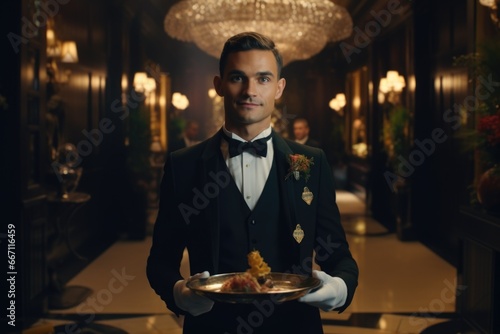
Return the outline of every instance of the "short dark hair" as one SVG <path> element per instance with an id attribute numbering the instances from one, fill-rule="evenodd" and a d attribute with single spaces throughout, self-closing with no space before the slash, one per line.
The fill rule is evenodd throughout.
<path id="1" fill-rule="evenodd" d="M 304 123 L 307 127 L 309 127 L 309 123 L 307 119 L 304 117 L 299 116 L 299 117 L 294 118 L 293 123 L 294 124 L 300 122 Z"/>
<path id="2" fill-rule="evenodd" d="M 278 78 L 280 77 L 283 64 L 282 56 L 276 47 L 274 42 L 268 37 L 256 32 L 243 32 L 229 38 L 225 43 L 219 61 L 219 68 L 220 76 L 222 77 L 227 62 L 228 54 L 236 52 L 254 50 L 268 50 L 273 52 L 277 63 L 278 71 Z"/>

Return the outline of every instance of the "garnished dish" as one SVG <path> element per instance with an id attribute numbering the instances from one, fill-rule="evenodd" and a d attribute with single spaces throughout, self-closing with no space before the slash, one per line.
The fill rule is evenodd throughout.
<path id="1" fill-rule="evenodd" d="M 273 284 L 272 279 L 266 276 L 271 272 L 271 269 L 261 256 L 259 251 L 251 251 L 247 256 L 250 268 L 244 273 L 235 275 L 230 278 L 222 285 L 221 290 L 223 292 L 266 292 L 273 288 Z"/>
<path id="2" fill-rule="evenodd" d="M 230 273 L 213 275 L 207 278 L 196 278 L 188 280 L 187 287 L 198 294 L 209 298 L 215 301 L 229 303 L 251 303 L 271 298 L 273 302 L 279 303 L 296 299 L 321 286 L 321 281 L 314 277 L 295 274 L 281 273 L 271 272 L 271 269 L 263 259 L 258 251 L 252 251 L 247 256 L 250 268 L 245 272 Z"/>

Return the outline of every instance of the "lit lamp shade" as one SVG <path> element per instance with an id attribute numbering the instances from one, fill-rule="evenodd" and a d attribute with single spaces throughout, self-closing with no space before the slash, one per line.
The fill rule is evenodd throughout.
<path id="1" fill-rule="evenodd" d="M 330 100 L 329 105 L 330 108 L 336 111 L 340 110 L 340 108 L 339 101 L 336 99 L 334 98 Z"/>
<path id="2" fill-rule="evenodd" d="M 47 45 L 54 45 L 56 41 L 55 33 L 53 29 L 49 28 L 47 28 L 46 33 L 46 37 Z"/>
<path id="3" fill-rule="evenodd" d="M 386 77 L 390 84 L 398 80 L 399 74 L 397 71 L 391 70 L 386 72 Z"/>
<path id="4" fill-rule="evenodd" d="M 403 88 L 406 87 L 406 84 L 404 76 L 400 75 L 397 71 L 387 71 L 386 77 L 381 79 L 380 82 L 379 87 L 379 91 L 385 94 L 389 92 L 390 91 L 398 92 L 402 92 Z"/>
<path id="5" fill-rule="evenodd" d="M 383 93 L 385 93 L 389 92 L 390 89 L 388 79 L 386 78 L 381 78 L 379 86 L 379 90 Z"/>
<path id="6" fill-rule="evenodd" d="M 494 7 L 496 4 L 495 0 L 479 0 L 480 4 L 487 7 Z"/>
<path id="7" fill-rule="evenodd" d="M 78 62 L 78 56 L 76 42 L 72 41 L 66 41 L 62 43 L 61 52 L 61 62 L 70 63 L 74 63 Z"/>
<path id="8" fill-rule="evenodd" d="M 52 58 L 57 58 L 61 56 L 61 43 L 58 41 L 53 41 L 51 44 L 47 43 L 47 57 Z"/>
<path id="9" fill-rule="evenodd" d="M 133 83 L 134 87 L 137 92 L 144 92 L 148 77 L 146 72 L 137 72 L 136 74 L 135 72 Z"/>
<path id="10" fill-rule="evenodd" d="M 343 108 L 346 104 L 346 98 L 345 94 L 341 93 L 337 93 L 335 98 L 338 102 L 340 108 Z"/>
<path id="11" fill-rule="evenodd" d="M 218 95 L 217 94 L 215 89 L 212 88 L 208 90 L 208 96 L 213 99 L 214 98 Z"/>
<path id="12" fill-rule="evenodd" d="M 189 102 L 188 98 L 184 95 L 178 92 L 174 92 L 172 96 L 172 104 L 176 109 L 180 110 L 184 110 L 189 106 Z"/>
<path id="13" fill-rule="evenodd" d="M 156 82 L 154 78 L 150 78 L 148 77 L 144 85 L 144 89 L 146 93 L 149 93 L 155 90 L 156 88 Z"/>
<path id="14" fill-rule="evenodd" d="M 404 77 L 401 75 L 400 74 L 393 84 L 395 92 L 401 92 L 406 85 Z"/>
<path id="15" fill-rule="evenodd" d="M 160 142 L 156 141 L 154 141 L 151 143 L 150 150 L 152 152 L 159 153 L 163 150 L 162 149 Z"/>

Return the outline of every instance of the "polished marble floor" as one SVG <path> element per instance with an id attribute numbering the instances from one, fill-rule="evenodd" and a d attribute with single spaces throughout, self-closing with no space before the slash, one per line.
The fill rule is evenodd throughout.
<path id="1" fill-rule="evenodd" d="M 432 328 L 456 321 L 455 304 L 456 269 L 417 241 L 399 241 L 395 234 L 387 232 L 384 227 L 367 215 L 362 200 L 348 192 L 338 191 L 337 199 L 352 252 L 360 268 L 359 286 L 352 303 L 344 313 L 322 312 L 325 334 L 427 333 L 460 333 L 452 329 L 432 331 Z M 83 286 L 92 289 L 92 294 L 80 304 L 63 310 L 52 310 L 25 333 L 51 333 L 43 328 L 55 328 L 56 333 L 65 332 L 75 323 L 81 328 L 80 333 L 131 333 L 182 334 L 182 320 L 174 317 L 149 286 L 145 273 L 145 265 L 151 241 L 149 237 L 142 241 L 119 241 L 115 243 L 68 282 L 66 286 Z M 188 277 L 187 258 L 183 264 L 183 274 Z"/>

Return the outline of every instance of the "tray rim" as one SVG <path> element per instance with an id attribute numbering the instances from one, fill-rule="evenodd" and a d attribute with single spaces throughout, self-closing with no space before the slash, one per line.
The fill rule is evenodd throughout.
<path id="1" fill-rule="evenodd" d="M 243 272 L 232 272 L 213 275 L 206 278 L 192 278 L 188 279 L 186 286 L 197 294 L 211 299 L 215 301 L 233 303 L 249 303 L 268 298 L 276 298 L 278 302 L 294 300 L 322 286 L 321 280 L 312 276 L 288 273 L 271 272 L 268 275 L 273 277 L 275 280 L 281 276 L 285 278 L 296 279 L 311 282 L 308 286 L 299 286 L 295 288 L 284 290 L 280 290 L 261 292 L 237 292 L 227 291 L 223 292 L 212 290 L 202 289 L 194 285 L 199 282 L 205 280 L 216 279 L 225 277 L 229 278 L 236 275 L 245 273 Z"/>

